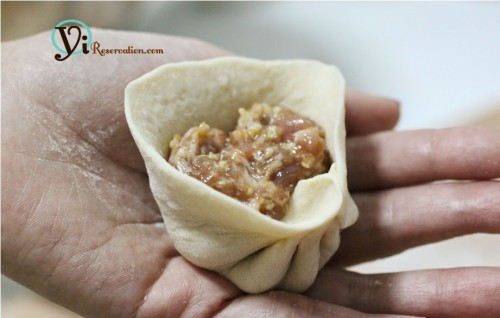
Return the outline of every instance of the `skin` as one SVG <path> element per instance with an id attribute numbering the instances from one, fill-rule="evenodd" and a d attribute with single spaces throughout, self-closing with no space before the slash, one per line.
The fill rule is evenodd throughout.
<path id="1" fill-rule="evenodd" d="M 123 90 L 129 81 L 164 63 L 203 59 L 229 54 L 222 50 L 197 40 L 152 34 L 93 30 L 102 47 L 165 48 L 166 55 L 112 55 L 104 57 L 89 55 L 73 56 L 63 62 L 56 62 L 48 32 L 2 45 L 2 273 L 57 303 L 84 316 L 101 317 L 373 317 L 391 317 L 407 315 L 434 317 L 500 317 L 500 268 L 475 267 L 364 275 L 342 270 L 344 266 L 395 254 L 412 247 L 470 233 L 500 233 L 500 195 L 500 183 L 490 180 L 500 177 L 500 131 L 464 128 L 399 132 L 389 131 L 399 119 L 398 102 L 348 90 L 346 97 L 347 152 L 350 190 L 360 209 L 359 221 L 343 233 L 340 250 L 320 273 L 312 287 L 303 294 L 274 291 L 248 296 L 219 275 L 191 265 L 177 253 L 164 228 L 160 214 L 151 194 L 143 161 L 130 134 L 123 113 Z M 447 179 L 470 180 L 465 182 L 431 183 Z"/>

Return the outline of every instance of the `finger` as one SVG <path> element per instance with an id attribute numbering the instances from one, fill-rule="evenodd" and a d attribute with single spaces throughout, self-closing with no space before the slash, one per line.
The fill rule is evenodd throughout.
<path id="1" fill-rule="evenodd" d="M 362 135 L 380 131 L 392 129 L 396 124 L 399 118 L 399 102 L 385 98 L 377 97 L 351 89 L 347 89 L 345 98 L 346 110 L 346 129 L 348 135 Z"/>
<path id="2" fill-rule="evenodd" d="M 438 270 L 431 270 L 384 274 L 364 275 L 328 268 L 320 272 L 315 284 L 305 294 L 318 300 L 332 303 L 368 313 L 392 313 L 430 317 L 500 317 L 500 268 L 476 267 Z"/>
<path id="3" fill-rule="evenodd" d="M 374 316 L 361 314 L 356 311 L 320 301 L 315 300 L 296 294 L 281 292 L 270 292 L 257 295 L 242 296 L 243 293 L 232 284 L 216 274 L 196 267 L 180 257 L 171 259 L 166 265 L 161 275 L 151 287 L 135 314 L 139 317 L 285 317 L 395 317 L 379 315 Z"/>
<path id="4" fill-rule="evenodd" d="M 453 183 L 443 183 L 417 186 L 371 193 L 354 194 L 354 199 L 360 210 L 360 216 L 356 224 L 343 232 L 339 250 L 331 261 L 329 265 L 343 266 L 392 255 L 412 247 L 471 233 L 500 233 L 500 186 L 500 182 L 488 181 L 489 182 Z"/>
<path id="5" fill-rule="evenodd" d="M 349 185 L 351 189 L 378 189 L 384 187 L 395 187 L 446 179 L 491 179 L 500 177 L 500 130 L 495 130 L 472 128 L 451 128 L 439 130 L 424 130 L 400 132 L 388 132 L 362 137 L 355 137 L 347 139 L 347 157 Z"/>
<path id="6" fill-rule="evenodd" d="M 262 294 L 245 296 L 232 302 L 217 315 L 215 317 L 221 318 L 228 317 L 274 317 L 278 318 L 299 317 L 354 317 L 358 318 L 365 317 L 390 317 L 395 318 L 404 316 L 386 315 L 370 315 L 326 302 L 319 301 L 308 298 L 301 295 L 283 292 L 271 292 Z"/>

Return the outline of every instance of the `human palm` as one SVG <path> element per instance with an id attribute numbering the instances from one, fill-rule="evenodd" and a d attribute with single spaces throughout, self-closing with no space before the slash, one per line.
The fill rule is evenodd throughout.
<path id="1" fill-rule="evenodd" d="M 63 62 L 56 61 L 47 33 L 3 45 L 2 68 L 2 188 L 2 268 L 4 273 L 46 297 L 85 316 L 128 317 L 293 316 L 363 316 L 360 312 L 444 317 L 449 316 L 500 316 L 500 285 L 498 268 L 469 268 L 372 275 L 362 275 L 342 270 L 343 266 L 394 254 L 414 246 L 474 232 L 500 233 L 500 195 L 500 184 L 490 179 L 500 177 L 500 132 L 472 129 L 455 129 L 439 131 L 379 132 L 394 127 L 398 117 L 398 103 L 348 91 L 346 102 L 347 151 L 350 190 L 360 209 L 360 221 L 343 233 L 340 250 L 320 273 L 312 287 L 304 294 L 273 291 L 257 295 L 247 295 L 219 275 L 192 265 L 180 256 L 169 239 L 149 188 L 145 166 L 128 129 L 123 112 L 123 91 L 129 81 L 164 63 L 208 58 L 227 54 L 222 50 L 195 40 L 148 34 L 95 30 L 96 39 L 112 47 L 127 47 L 131 42 L 136 47 L 165 49 L 166 55 L 114 55 L 103 57 L 92 55 L 74 56 Z M 484 181 L 429 183 L 449 179 Z"/>

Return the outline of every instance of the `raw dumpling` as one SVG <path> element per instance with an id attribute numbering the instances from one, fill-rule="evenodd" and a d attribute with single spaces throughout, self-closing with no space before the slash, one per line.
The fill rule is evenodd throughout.
<path id="1" fill-rule="evenodd" d="M 282 289 L 297 292 L 305 291 L 314 281 L 318 272 L 337 250 L 340 240 L 340 230 L 354 224 L 359 213 L 347 190 L 345 150 L 344 97 L 344 81 L 337 68 L 312 61 L 300 60 L 278 61 L 261 61 L 243 58 L 229 57 L 196 62 L 187 62 L 164 65 L 130 83 L 125 90 L 125 112 L 128 124 L 146 164 L 152 192 L 161 210 L 168 233 L 178 251 L 188 260 L 198 266 L 218 272 L 246 292 L 257 293 L 272 289 Z M 228 131 L 235 127 L 239 108 L 247 108 L 256 102 L 263 102 L 273 105 L 285 105 L 297 113 L 309 118 L 324 129 L 326 145 L 333 163 L 327 173 L 299 181 L 290 199 L 287 212 L 281 220 L 275 220 L 195 179 L 181 173 L 167 162 L 170 141 L 178 134 L 184 134 L 189 128 L 204 122 L 211 126 Z"/>

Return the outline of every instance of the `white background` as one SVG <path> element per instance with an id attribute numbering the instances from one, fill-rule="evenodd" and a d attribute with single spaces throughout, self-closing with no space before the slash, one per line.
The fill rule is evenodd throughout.
<path id="1" fill-rule="evenodd" d="M 146 30 L 197 37 L 216 44 L 241 55 L 267 59 L 284 58 L 312 58 L 337 65 L 343 72 L 349 85 L 366 91 L 393 97 L 401 101 L 403 105 L 402 117 L 398 128 L 439 128 L 455 125 L 494 108 L 500 108 L 500 3 L 436 3 L 418 2 L 398 3 L 394 2 L 374 3 L 359 2 L 343 3 L 233 3 L 229 4 L 169 3 L 150 3 L 141 9 L 150 19 L 137 21 L 136 28 Z"/>

